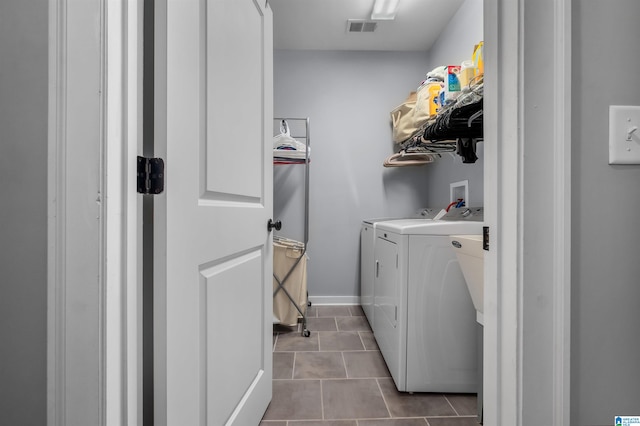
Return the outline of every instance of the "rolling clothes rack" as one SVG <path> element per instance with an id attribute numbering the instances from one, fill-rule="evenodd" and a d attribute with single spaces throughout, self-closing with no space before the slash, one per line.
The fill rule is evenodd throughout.
<path id="1" fill-rule="evenodd" d="M 306 309 L 312 304 L 308 300 L 306 276 L 307 247 L 309 239 L 309 185 L 310 143 L 310 119 L 306 118 L 274 118 L 278 123 L 282 132 L 289 132 L 288 121 L 302 123 L 304 127 L 304 135 L 290 135 L 295 139 L 304 139 L 305 145 L 304 161 L 298 161 L 289 163 L 274 159 L 274 165 L 279 166 L 286 164 L 301 164 L 305 166 L 304 175 L 304 237 L 302 242 L 294 241 L 274 235 L 274 269 L 273 278 L 274 290 L 273 294 L 274 300 L 274 321 L 287 325 L 292 325 L 300 319 L 302 328 L 301 333 L 304 337 L 310 337 L 310 332 L 307 328 Z M 278 154 L 274 148 L 274 156 Z"/>

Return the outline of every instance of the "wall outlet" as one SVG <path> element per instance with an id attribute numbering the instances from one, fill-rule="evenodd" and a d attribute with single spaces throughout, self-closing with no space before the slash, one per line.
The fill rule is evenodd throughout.
<path id="1" fill-rule="evenodd" d="M 463 181 L 456 182 L 450 184 L 450 202 L 457 201 L 459 199 L 463 199 L 466 206 L 469 206 L 469 198 L 468 183 L 468 179 Z"/>
<path id="2" fill-rule="evenodd" d="M 609 109 L 609 164 L 640 164 L 640 106 L 621 106 L 611 105 Z"/>

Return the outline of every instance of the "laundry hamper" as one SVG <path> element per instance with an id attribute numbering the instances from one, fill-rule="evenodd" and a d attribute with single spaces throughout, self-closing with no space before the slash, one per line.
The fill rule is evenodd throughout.
<path id="1" fill-rule="evenodd" d="M 273 242 L 273 257 L 274 261 L 273 268 L 273 287 L 274 293 L 273 308 L 274 322 L 284 325 L 293 326 L 297 325 L 299 317 L 303 317 L 307 306 L 307 256 L 304 244 L 293 240 L 279 238 Z"/>

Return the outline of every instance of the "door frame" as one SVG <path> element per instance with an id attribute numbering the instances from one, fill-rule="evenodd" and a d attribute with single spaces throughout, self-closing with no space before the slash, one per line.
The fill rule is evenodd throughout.
<path id="1" fill-rule="evenodd" d="M 571 0 L 555 0 L 551 2 L 527 2 L 523 0 L 484 0 L 486 90 L 498 96 L 485 98 L 485 159 L 484 172 L 485 194 L 485 218 L 490 230 L 490 251 L 485 252 L 485 298 L 484 369 L 485 425 L 521 425 L 530 424 L 569 425 L 570 405 L 571 187 Z M 525 188 L 546 194 L 545 217 L 539 219 L 525 197 Z M 543 409 L 536 410 L 528 408 L 541 402 L 522 397 L 534 392 L 534 388 L 545 390 L 551 397 L 543 396 Z M 550 33 L 543 48 L 530 48 L 540 26 Z M 547 158 L 531 158 L 529 144 L 544 144 L 548 154 Z M 552 375 L 527 375 L 533 357 Z M 550 64 L 550 74 L 527 72 L 527 67 L 534 63 Z M 535 91 L 547 90 L 549 103 L 535 106 Z M 553 130 L 546 133 L 531 127 L 542 121 Z M 536 226 L 543 239 L 531 238 L 531 228 Z M 552 259 L 543 256 L 534 263 L 532 259 L 544 252 L 552 253 Z M 552 17 L 552 23 L 541 22 L 538 16 Z M 541 300 L 550 308 L 531 307 Z M 551 280 L 551 285 L 538 287 L 540 280 Z M 544 348 L 536 347 L 530 341 L 545 342 Z M 538 182 L 536 178 L 550 174 L 551 178 Z M 552 325 L 545 325 L 548 315 L 553 317 Z M 532 421 L 532 417 L 540 416 L 545 419 Z M 533 286 L 538 293 L 533 297 Z"/>
<path id="2" fill-rule="evenodd" d="M 94 0 L 75 2 L 52 0 L 50 4 L 50 46 L 48 248 L 48 425 L 66 425 L 66 419 L 80 415 L 99 420 L 98 424 L 141 425 L 141 359 L 141 199 L 135 192 L 135 155 L 142 150 L 142 2 Z M 536 318 L 523 315 L 526 260 L 523 251 L 551 248 L 555 260 L 544 265 L 553 271 L 553 289 L 544 294 L 553 305 L 554 327 L 536 330 L 551 339 L 556 350 L 549 360 L 553 401 L 549 407 L 554 426 L 569 425 L 570 380 L 570 240 L 571 103 L 570 92 L 571 54 L 571 0 L 543 2 L 553 15 L 553 49 L 524 51 L 526 13 L 524 0 L 485 0 L 486 87 L 499 95 L 485 102 L 485 193 L 486 221 L 491 230 L 492 250 L 486 253 L 485 292 L 485 425 L 523 425 L 523 395 L 530 377 L 523 376 L 525 331 Z M 553 80 L 554 95 L 547 108 L 553 133 L 550 143 L 552 159 L 552 185 L 538 187 L 542 191 L 550 191 L 552 219 L 549 247 L 530 246 L 523 238 L 524 224 L 531 219 L 525 213 L 524 186 L 533 184 L 523 173 L 523 165 L 549 174 L 549 166 L 540 161 L 538 165 L 526 160 L 524 125 L 535 116 L 525 106 L 529 94 L 525 88 L 524 61 L 546 61 L 554 64 L 552 76 L 538 76 L 540 87 L 549 87 L 548 80 Z M 65 187 L 68 177 L 90 171 L 90 159 L 101 165 L 100 201 L 95 228 L 100 244 L 78 258 L 69 255 L 79 231 L 67 225 L 68 212 L 90 203 L 70 196 Z M 76 119 L 86 107 L 100 116 L 100 134 L 89 141 L 98 147 L 86 162 L 68 162 L 68 150 L 78 139 Z M 87 377 L 74 361 L 91 358 L 94 352 L 70 343 L 66 331 L 78 325 L 97 337 L 98 371 Z M 79 283 L 70 281 L 65 272 L 80 268 L 85 260 L 98 260 L 100 292 L 88 296 L 77 291 Z M 100 22 L 100 32 L 81 28 L 86 39 L 100 44 L 100 57 L 93 61 L 72 61 L 83 53 L 82 46 L 67 37 L 70 27 L 80 22 Z M 100 95 L 91 99 L 77 90 L 81 82 L 66 78 L 72 73 L 90 73 L 97 61 L 101 73 Z M 101 309 L 90 313 L 92 321 L 71 315 L 70 299 L 97 305 Z M 67 404 L 89 387 L 100 401 L 87 407 Z"/>
<path id="3" fill-rule="evenodd" d="M 54 426 L 71 424 L 122 425 L 142 425 L 142 363 L 141 320 L 142 292 L 141 199 L 136 192 L 136 154 L 142 150 L 142 35 L 143 3 L 135 0 L 85 0 L 81 2 L 50 0 L 49 12 L 48 250 L 47 405 L 47 425 Z M 99 176 L 91 197 L 69 190 L 74 177 L 91 176 L 97 169 Z M 69 211 L 90 211 L 96 219 L 83 228 L 73 226 Z M 90 147 L 78 155 L 76 147 Z M 97 241 L 91 245 L 84 243 L 87 238 Z"/>

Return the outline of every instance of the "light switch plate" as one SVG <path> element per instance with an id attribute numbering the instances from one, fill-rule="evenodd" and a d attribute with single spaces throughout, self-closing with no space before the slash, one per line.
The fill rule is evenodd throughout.
<path id="1" fill-rule="evenodd" d="M 611 105 L 609 111 L 609 164 L 640 164 L 640 106 L 627 106 Z"/>

